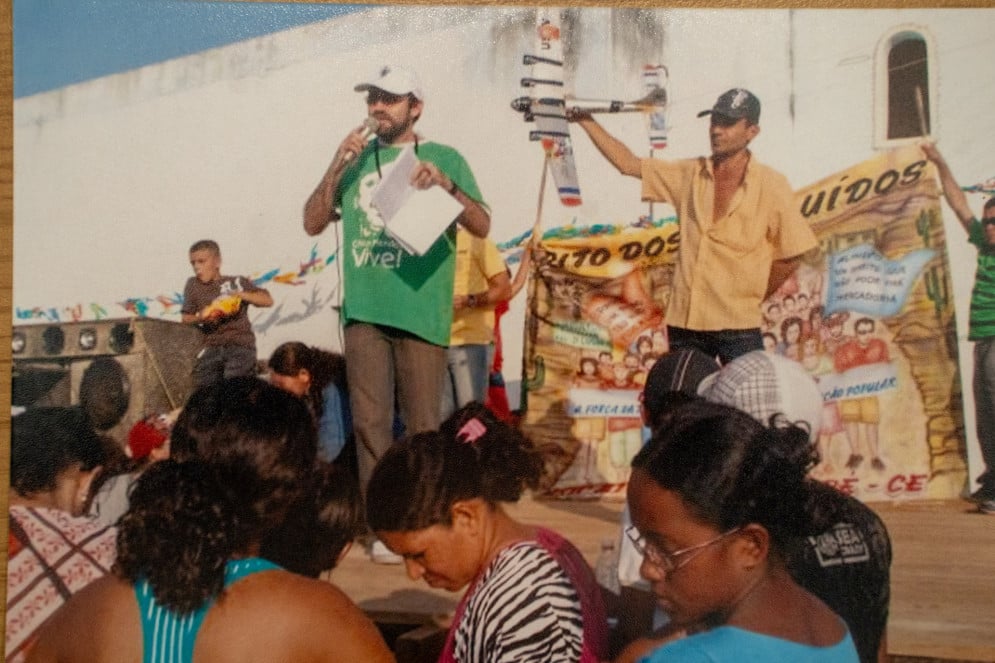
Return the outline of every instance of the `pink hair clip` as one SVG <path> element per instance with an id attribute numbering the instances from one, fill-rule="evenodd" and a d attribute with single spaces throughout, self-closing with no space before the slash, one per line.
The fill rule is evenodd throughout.
<path id="1" fill-rule="evenodd" d="M 456 436 L 459 441 L 465 443 L 473 443 L 483 435 L 487 430 L 483 423 L 475 417 L 466 422 L 459 430 Z"/>

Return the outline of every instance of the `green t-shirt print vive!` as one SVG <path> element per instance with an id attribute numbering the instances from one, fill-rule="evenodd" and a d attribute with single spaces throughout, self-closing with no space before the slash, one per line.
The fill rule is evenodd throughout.
<path id="1" fill-rule="evenodd" d="M 448 346 L 452 316 L 453 281 L 455 268 L 455 225 L 444 232 L 424 255 L 418 256 L 407 252 L 386 232 L 382 218 L 371 204 L 373 191 L 394 160 L 400 155 L 403 146 L 381 146 L 374 139 L 344 174 L 340 185 L 344 248 L 341 258 L 343 262 L 344 293 L 343 322 L 364 322 L 390 326 L 413 334 L 431 343 L 442 346 Z M 454 182 L 464 194 L 479 202 L 483 202 L 476 181 L 465 159 L 453 148 L 433 142 L 417 144 L 416 153 L 418 160 L 432 162 Z"/>

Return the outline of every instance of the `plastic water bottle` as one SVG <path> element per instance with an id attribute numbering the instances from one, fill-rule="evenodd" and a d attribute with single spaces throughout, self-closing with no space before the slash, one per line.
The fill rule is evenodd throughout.
<path id="1" fill-rule="evenodd" d="M 606 538 L 601 541 L 600 552 L 595 565 L 595 574 L 598 584 L 607 590 L 614 594 L 620 594 L 620 588 L 618 576 L 618 552 L 616 541 L 611 538 Z"/>

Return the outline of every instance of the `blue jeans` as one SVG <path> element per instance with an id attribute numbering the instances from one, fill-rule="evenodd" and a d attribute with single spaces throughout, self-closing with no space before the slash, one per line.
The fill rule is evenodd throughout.
<path id="1" fill-rule="evenodd" d="M 723 365 L 740 356 L 756 350 L 763 350 L 763 343 L 760 328 L 732 330 L 698 331 L 668 325 L 667 329 L 670 350 L 686 347 L 696 348 L 712 357 L 718 357 Z"/>
<path id="2" fill-rule="evenodd" d="M 487 393 L 490 359 L 490 345 L 479 344 L 451 345 L 447 351 L 447 364 L 446 379 L 443 387 L 441 416 L 444 420 L 457 409 L 472 401 L 484 402 Z"/>
<path id="3" fill-rule="evenodd" d="M 973 389 L 975 401 L 976 429 L 979 445 L 986 468 L 978 480 L 985 492 L 995 499 L 995 338 L 986 338 L 975 341 L 974 358 Z"/>
<path id="4" fill-rule="evenodd" d="M 256 374 L 256 351 L 254 347 L 234 346 L 205 346 L 198 355 L 193 370 L 193 379 L 195 388 L 206 386 L 231 377 L 252 376 Z"/>
<path id="5" fill-rule="evenodd" d="M 352 431 L 352 417 L 347 394 L 343 393 L 336 384 L 331 383 L 322 390 L 322 415 L 317 423 L 318 431 L 318 456 L 323 460 L 330 462 L 335 460 L 343 450 Z"/>

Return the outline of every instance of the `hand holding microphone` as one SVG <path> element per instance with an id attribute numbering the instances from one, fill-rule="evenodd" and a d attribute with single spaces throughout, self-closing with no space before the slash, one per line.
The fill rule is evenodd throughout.
<path id="1" fill-rule="evenodd" d="M 379 122 L 375 119 L 371 117 L 367 117 L 364 121 L 359 134 L 359 138 L 364 148 L 366 143 L 375 133 L 379 127 Z M 342 157 L 342 165 L 347 164 L 354 160 L 362 148 L 358 151 L 347 147 L 344 151 Z M 351 136 L 346 138 L 346 142 L 349 142 Z"/>

